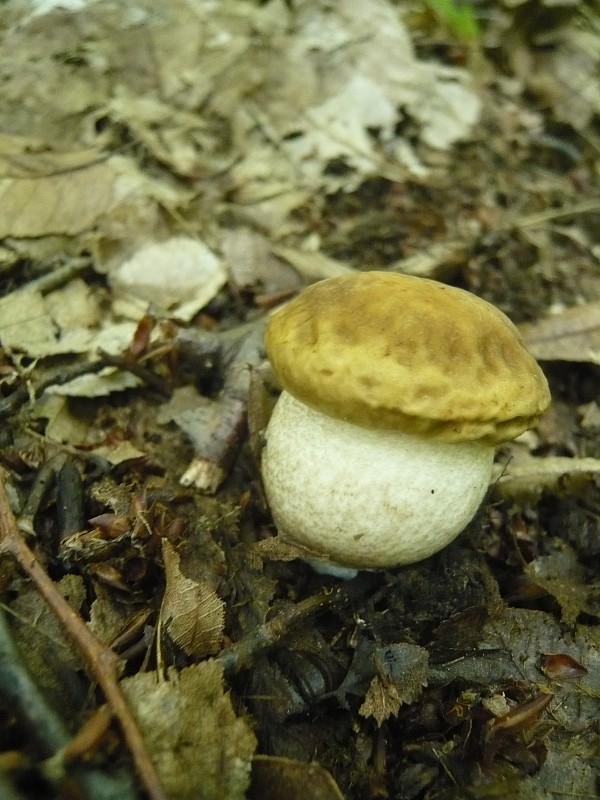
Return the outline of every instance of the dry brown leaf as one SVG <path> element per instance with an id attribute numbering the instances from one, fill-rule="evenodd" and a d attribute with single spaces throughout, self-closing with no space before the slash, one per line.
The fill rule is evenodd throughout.
<path id="1" fill-rule="evenodd" d="M 203 658 L 217 652 L 221 644 L 224 624 L 224 604 L 215 591 L 208 583 L 195 581 L 181 574 L 179 556 L 168 540 L 163 540 L 163 555 L 166 579 L 166 587 L 161 608 L 161 618 L 166 631 L 174 642 L 188 655 L 198 658 Z"/>
<path id="2" fill-rule="evenodd" d="M 343 796 L 330 773 L 317 764 L 308 764 L 289 758 L 278 756 L 257 755 L 253 758 L 252 767 L 252 784 L 249 797 L 253 800 L 304 800 L 343 800 Z"/>
<path id="3" fill-rule="evenodd" d="M 0 180 L 0 201 L 3 211 L 0 221 L 0 237 L 36 237 L 59 233 L 74 235 L 91 228 L 100 216 L 108 212 L 114 200 L 115 173 L 108 163 L 93 163 L 70 171 L 35 177 L 5 178 Z"/>
<path id="4" fill-rule="evenodd" d="M 376 676 L 372 680 L 359 711 L 360 714 L 365 717 L 374 717 L 379 727 L 387 719 L 392 716 L 396 716 L 402 703 L 397 687 L 387 682 L 382 680 L 380 676 Z"/>
<path id="5" fill-rule="evenodd" d="M 365 717 L 373 716 L 379 725 L 388 718 L 397 714 L 402 704 L 415 702 L 422 693 L 422 687 L 427 685 L 428 653 L 424 648 L 407 643 L 400 643 L 377 648 L 373 660 L 378 674 L 372 680 L 359 713 Z"/>
<path id="6" fill-rule="evenodd" d="M 280 561 L 287 562 L 299 559 L 318 559 L 319 554 L 307 548 L 287 542 L 279 536 L 275 536 L 270 538 L 259 541 L 255 547 L 261 558 L 268 561 Z"/>
<path id="7" fill-rule="evenodd" d="M 256 746 L 256 738 L 245 721 L 236 717 L 228 694 L 223 693 L 222 670 L 214 661 L 206 661 L 181 671 L 169 670 L 166 681 L 159 682 L 153 673 L 142 673 L 121 682 L 130 703 L 153 761 L 158 771 L 167 796 L 179 800 L 244 800 L 250 779 L 250 762 Z"/>
<path id="8" fill-rule="evenodd" d="M 520 329 L 527 347 L 534 357 L 539 360 L 554 360 L 600 364 L 600 302 L 591 302 L 583 305 L 570 307 L 555 315 L 550 315 L 535 322 L 521 325 Z"/>

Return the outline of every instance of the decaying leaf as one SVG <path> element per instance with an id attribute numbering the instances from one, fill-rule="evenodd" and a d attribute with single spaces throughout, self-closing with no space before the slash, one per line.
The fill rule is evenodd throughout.
<path id="1" fill-rule="evenodd" d="M 191 200 L 183 185 L 143 177 L 128 157 L 105 156 L 105 143 L 113 132 L 123 132 L 172 176 L 204 180 L 212 204 L 231 199 L 271 231 L 312 194 L 354 187 L 370 174 L 402 178 L 408 170 L 422 175 L 426 171 L 411 141 L 396 132 L 406 113 L 416 123 L 416 139 L 440 150 L 469 135 L 481 105 L 464 71 L 417 58 L 398 10 L 383 0 L 373 0 L 367 8 L 360 0 L 346 0 L 327 7 L 313 0 L 294 10 L 281 3 L 250 6 L 241 0 L 222 0 L 210 5 L 174 2 L 156 12 L 156 0 L 140 0 L 136 15 L 109 2 L 96 2 L 69 12 L 62 10 L 29 19 L 2 33 L 5 106 L 13 136 L 4 139 L 6 169 L 0 171 L 0 195 L 3 201 L 2 236 L 89 235 L 94 242 L 105 238 L 129 244 L 147 240 L 159 225 L 159 204 L 174 208 Z M 44 129 L 46 148 L 31 146 L 30 131 Z M 84 40 L 86 57 L 78 58 L 76 70 L 65 54 L 81 52 Z M 350 168 L 345 172 L 327 170 L 331 161 L 342 161 Z M 104 134 L 91 135 L 97 122 Z"/>
<path id="2" fill-rule="evenodd" d="M 0 178 L 0 198 L 3 208 L 0 236 L 19 238 L 39 237 L 58 234 L 73 236 L 91 231 L 94 226 L 107 219 L 122 215 L 133 224 L 135 216 L 142 212 L 142 206 L 146 206 L 145 212 L 152 216 L 156 198 L 176 200 L 177 193 L 140 171 L 132 161 L 120 156 L 113 156 L 98 163 L 98 159 L 76 167 L 70 166 L 74 155 L 66 152 L 65 157 L 70 161 L 69 169 L 62 169 L 59 164 L 54 167 L 55 172 L 48 172 L 47 154 L 40 155 L 37 165 L 30 164 L 28 175 Z"/>
<path id="3" fill-rule="evenodd" d="M 561 609 L 562 620 L 568 625 L 574 624 L 580 613 L 588 610 L 588 599 L 592 588 L 587 585 L 585 578 L 585 569 L 577 560 L 574 553 L 566 544 L 562 543 L 560 550 L 546 555 L 540 556 L 527 565 L 526 573 L 533 582 L 554 597 Z"/>
<path id="4" fill-rule="evenodd" d="M 86 442 L 90 429 L 90 419 L 86 419 L 84 415 L 75 415 L 64 397 L 44 395 L 35 405 L 32 411 L 32 418 L 45 419 L 45 435 L 50 441 L 64 443 L 74 446 L 81 446 Z"/>
<path id="5" fill-rule="evenodd" d="M 179 556 L 170 543 L 163 538 L 163 555 L 166 579 L 166 586 L 161 609 L 161 618 L 164 626 L 170 637 L 187 655 L 202 658 L 217 652 L 221 644 L 224 624 L 224 604 L 215 591 L 208 583 L 195 581 L 183 575 L 180 570 Z"/>
<path id="6" fill-rule="evenodd" d="M 251 759 L 256 746 L 254 735 L 245 721 L 236 717 L 229 696 L 223 690 L 221 668 L 214 661 L 206 661 L 178 672 L 174 669 L 169 670 L 166 681 L 158 681 L 154 673 L 140 674 L 122 681 L 122 687 L 129 701 L 168 797 L 180 800 L 244 800 L 250 780 Z"/>
<path id="7" fill-rule="evenodd" d="M 107 163 L 93 163 L 75 169 L 71 168 L 68 172 L 58 171 L 54 174 L 43 174 L 40 166 L 38 177 L 9 177 L 0 179 L 0 199 L 3 209 L 2 221 L 0 225 L 0 237 L 35 237 L 60 233 L 74 235 L 90 229 L 98 219 L 109 211 L 114 199 L 115 174 Z M 93 185 L 94 191 L 89 190 Z"/>
<path id="8" fill-rule="evenodd" d="M 520 329 L 527 347 L 534 357 L 539 360 L 548 360 L 581 362 L 600 364 L 600 302 L 592 302 L 568 308 L 559 313 L 545 317 L 533 323 L 520 325 Z"/>
<path id="9" fill-rule="evenodd" d="M 252 767 L 252 783 L 249 797 L 253 800 L 298 800 L 343 800 L 343 795 L 329 772 L 317 764 L 309 764 L 283 757 L 261 755 L 257 755 L 253 758 Z"/>
<path id="10" fill-rule="evenodd" d="M 370 685 L 359 713 L 365 717 L 374 716 L 379 726 L 388 718 L 397 714 L 402 704 L 415 702 L 421 694 L 423 687 L 427 685 L 428 654 L 424 648 L 406 643 L 377 647 L 373 659 L 377 672 Z"/>
<path id="11" fill-rule="evenodd" d="M 587 675 L 588 671 L 585 667 L 568 654 L 562 653 L 554 653 L 550 654 L 542 654 L 540 657 L 540 668 L 548 679 L 562 681 L 577 680 Z"/>
<path id="12" fill-rule="evenodd" d="M 47 354 L 49 349 L 54 347 L 56 342 L 55 329 L 40 292 L 32 291 L 23 291 L 6 296 L 0 300 L 0 340 L 3 347 L 9 350 L 16 349 L 24 349 L 30 355 L 34 357 Z"/>
<path id="13" fill-rule="evenodd" d="M 521 680 L 539 684 L 542 674 L 540 658 L 547 652 L 559 652 L 569 656 L 586 667 L 587 673 L 576 682 L 568 681 L 563 686 L 552 683 L 552 690 L 560 701 L 554 714 L 569 731 L 577 727 L 584 718 L 597 716 L 599 707 L 598 690 L 600 686 L 600 655 L 598 651 L 598 634 L 595 626 L 578 625 L 575 637 L 565 633 L 560 623 L 549 615 L 539 611 L 504 607 L 496 612 L 485 625 L 480 642 L 480 649 L 491 665 L 496 657 L 502 660 L 506 654 L 512 662 L 512 680 Z M 509 675 L 505 673 L 504 681 L 510 680 Z M 490 675 L 490 682 L 497 680 Z"/>
<path id="14" fill-rule="evenodd" d="M 581 131 L 594 115 L 600 113 L 600 86 L 598 80 L 598 71 L 600 64 L 600 31 L 589 28 L 589 20 L 584 26 L 563 31 L 559 46 L 555 48 L 542 49 L 527 77 L 527 81 L 531 89 L 552 105 L 557 119 L 568 123 Z M 590 7 L 589 14 L 593 14 Z"/>
<path id="15" fill-rule="evenodd" d="M 56 384 L 46 389 L 46 394 L 67 397 L 103 397 L 115 392 L 120 392 L 140 386 L 142 382 L 141 379 L 129 372 L 122 371 L 112 367 L 107 367 L 97 373 L 82 375 L 64 384 Z"/>
<path id="16" fill-rule="evenodd" d="M 285 263 L 273 253 L 271 244 L 267 238 L 247 227 L 240 227 L 235 229 L 224 231 L 221 242 L 221 247 L 227 264 L 229 276 L 237 287 L 259 287 L 264 294 L 271 294 L 290 290 L 295 291 L 304 286 L 295 270 L 289 265 Z"/>
<path id="17" fill-rule="evenodd" d="M 43 598 L 34 589 L 30 589 L 11 602 L 12 624 L 15 641 L 32 676 L 38 685 L 43 688 L 43 693 L 56 709 L 61 709 L 65 713 L 80 711 L 85 696 L 85 687 L 80 678 L 85 669 L 80 654 L 66 635 L 63 627 L 51 611 Z M 58 585 L 61 593 L 77 611 L 85 600 L 85 588 L 82 577 L 72 574 L 64 577 Z"/>
<path id="18" fill-rule="evenodd" d="M 90 619 L 88 625 L 94 634 L 102 643 L 111 645 L 125 630 L 132 616 L 132 608 L 126 603 L 122 603 L 114 591 L 108 589 L 97 581 L 95 585 L 95 597 L 90 610 Z"/>

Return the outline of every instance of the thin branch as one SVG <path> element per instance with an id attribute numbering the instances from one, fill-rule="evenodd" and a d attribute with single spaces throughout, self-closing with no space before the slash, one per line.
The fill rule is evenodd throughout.
<path id="1" fill-rule="evenodd" d="M 20 727 L 27 731 L 29 740 L 44 759 L 52 755 L 51 761 L 55 760 L 56 767 L 52 772 L 48 771 L 47 764 L 41 765 L 45 777 L 59 784 L 64 777 L 65 754 L 81 736 L 72 738 L 66 725 L 47 701 L 32 678 L 13 639 L 12 631 L 1 608 L 0 611 L 0 698 L 5 708 L 9 708 L 18 721 Z M 112 775 L 89 763 L 75 762 L 69 765 L 69 774 L 83 790 L 89 800 L 134 800 L 134 789 L 129 774 Z M 7 800 L 10 796 L 8 788 L 2 785 L 0 772 L 0 797 Z"/>
<path id="2" fill-rule="evenodd" d="M 145 744 L 118 681 L 118 658 L 114 652 L 100 643 L 88 629 L 83 621 L 61 594 L 43 569 L 33 553 L 21 538 L 3 484 L 0 480 L 0 553 L 11 556 L 27 576 L 32 580 L 40 594 L 63 625 L 67 633 L 80 650 L 89 668 L 102 690 L 113 714 L 118 720 L 140 777 L 151 800 L 167 800 L 155 768 L 146 749 Z"/>
<path id="3" fill-rule="evenodd" d="M 301 624 L 313 616 L 323 611 L 352 601 L 356 601 L 372 590 L 379 579 L 369 573 L 362 573 L 352 581 L 332 587 L 328 587 L 298 603 L 283 608 L 270 619 L 247 634 L 237 642 L 221 651 L 216 657 L 227 674 L 236 673 L 250 665 L 256 656 L 281 644 L 282 640 Z"/>
<path id="4" fill-rule="evenodd" d="M 518 228 L 527 228 L 536 227 L 551 221 L 581 214 L 596 212 L 600 209 L 600 198 L 591 198 L 572 205 L 554 209 L 550 209 L 537 213 L 526 216 L 514 222 L 514 226 Z"/>
<path id="5" fill-rule="evenodd" d="M 61 385 L 81 376 L 99 372 L 107 366 L 103 360 L 97 360 L 92 362 L 80 362 L 54 371 L 50 375 L 33 386 L 31 391 L 27 385 L 21 386 L 5 398 L 0 401 L 0 419 L 12 413 L 31 399 L 32 394 L 38 398 L 48 386 Z"/>

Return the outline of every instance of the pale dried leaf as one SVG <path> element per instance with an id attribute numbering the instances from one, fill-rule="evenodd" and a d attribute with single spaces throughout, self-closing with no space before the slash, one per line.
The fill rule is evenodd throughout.
<path id="1" fill-rule="evenodd" d="M 229 273 L 235 285 L 241 287 L 259 287 L 265 293 L 275 293 L 284 289 L 300 289 L 302 284 L 295 270 L 274 255 L 268 239 L 260 234 L 245 227 L 223 232 L 221 246 L 227 265 Z"/>
<path id="2" fill-rule="evenodd" d="M 112 354 L 118 354 L 127 348 L 135 332 L 135 324 L 128 322 L 114 323 L 110 317 L 102 318 L 98 312 L 98 306 L 89 296 L 89 287 L 78 281 L 73 281 L 63 289 L 43 297 L 40 292 L 27 288 L 10 293 L 0 300 L 0 340 L 5 349 L 28 353 L 32 357 L 40 358 L 68 353 L 81 353 L 102 350 Z"/>
<path id="3" fill-rule="evenodd" d="M 75 235 L 91 228 L 99 218 L 109 212 L 115 200 L 115 174 L 110 163 L 93 164 L 64 173 L 34 177 L 0 179 L 0 201 L 3 211 L 0 221 L 0 238 L 11 237 L 18 238 L 60 234 Z"/>
<path id="4" fill-rule="evenodd" d="M 100 397 L 138 387 L 142 383 L 141 379 L 129 372 L 121 371 L 113 367 L 107 367 L 98 373 L 83 375 L 63 384 L 47 387 L 45 394 L 52 395 L 74 397 Z"/>
<path id="5" fill-rule="evenodd" d="M 166 630 L 173 641 L 188 655 L 200 658 L 216 653 L 221 645 L 224 625 L 224 604 L 215 591 L 208 583 L 192 580 L 181 573 L 179 556 L 168 540 L 163 540 L 163 556 L 165 568 L 166 586 L 161 609 L 161 619 Z"/>
<path id="6" fill-rule="evenodd" d="M 568 308 L 561 312 L 541 319 L 535 322 L 521 325 L 520 329 L 527 348 L 537 360 L 554 360 L 600 364 L 600 302 L 596 301 Z"/>
<path id="7" fill-rule="evenodd" d="M 406 274 L 442 280 L 450 275 L 454 269 L 464 263 L 468 256 L 469 248 L 465 241 L 447 241 L 433 243 L 422 251 L 390 264 L 388 269 Z"/>
<path id="8" fill-rule="evenodd" d="M 535 65 L 527 77 L 528 85 L 550 103 L 557 118 L 581 130 L 587 125 L 592 117 L 600 112 L 600 84 L 598 80 L 598 71 L 600 67 L 600 35 L 598 31 L 572 27 L 565 30 L 557 47 L 546 48 L 538 52 Z"/>
<path id="9" fill-rule="evenodd" d="M 129 442 L 125 441 L 110 445 L 105 445 L 95 448 L 90 452 L 99 457 L 105 460 L 111 464 L 116 465 L 132 460 L 136 460 L 144 457 L 145 453 L 137 448 Z"/>
<path id="10" fill-rule="evenodd" d="M 132 295 L 152 304 L 158 315 L 169 316 L 187 322 L 214 297 L 226 282 L 227 278 L 223 264 L 205 244 L 198 240 L 180 236 L 162 242 L 145 245 L 111 274 L 111 283 L 118 293 Z"/>
<path id="11" fill-rule="evenodd" d="M 81 415 L 75 415 L 66 397 L 53 396 L 45 393 L 36 402 L 32 411 L 33 417 L 42 418 L 47 420 L 44 430 L 44 434 L 49 441 L 57 442 L 74 446 L 80 446 L 86 443 L 90 429 L 90 420 L 85 418 Z"/>
<path id="12" fill-rule="evenodd" d="M 25 290 L 11 293 L 0 300 L 0 342 L 5 350 L 16 350 L 24 352 L 33 357 L 43 356 L 54 351 L 57 339 L 54 324 L 41 294 L 37 291 Z"/>
<path id="13" fill-rule="evenodd" d="M 272 252 L 292 265 L 304 279 L 319 280 L 356 271 L 349 266 L 318 251 L 306 251 L 284 246 L 273 246 Z"/>
<path id="14" fill-rule="evenodd" d="M 581 427 L 584 429 L 600 428 L 600 408 L 595 400 L 578 407 L 577 411 L 581 416 Z"/>
<path id="15" fill-rule="evenodd" d="M 98 295 L 93 289 L 80 278 L 75 278 L 61 288 L 48 293 L 45 297 L 46 306 L 54 321 L 61 331 L 71 332 L 80 329 L 88 329 L 98 326 L 102 320 L 102 312 Z"/>

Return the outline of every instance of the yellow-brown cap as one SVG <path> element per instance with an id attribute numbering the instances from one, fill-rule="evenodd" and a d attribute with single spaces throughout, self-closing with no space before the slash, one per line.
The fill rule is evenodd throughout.
<path id="1" fill-rule="evenodd" d="M 324 413 L 366 427 L 396 429 L 449 442 L 474 440 L 495 444 L 512 439 L 535 424 L 551 400 L 548 386 L 541 369 L 525 348 L 516 327 L 500 310 L 473 294 L 435 281 L 393 273 L 374 271 L 331 278 L 312 285 L 270 318 L 265 337 L 267 353 L 282 387 L 299 400 Z"/>

